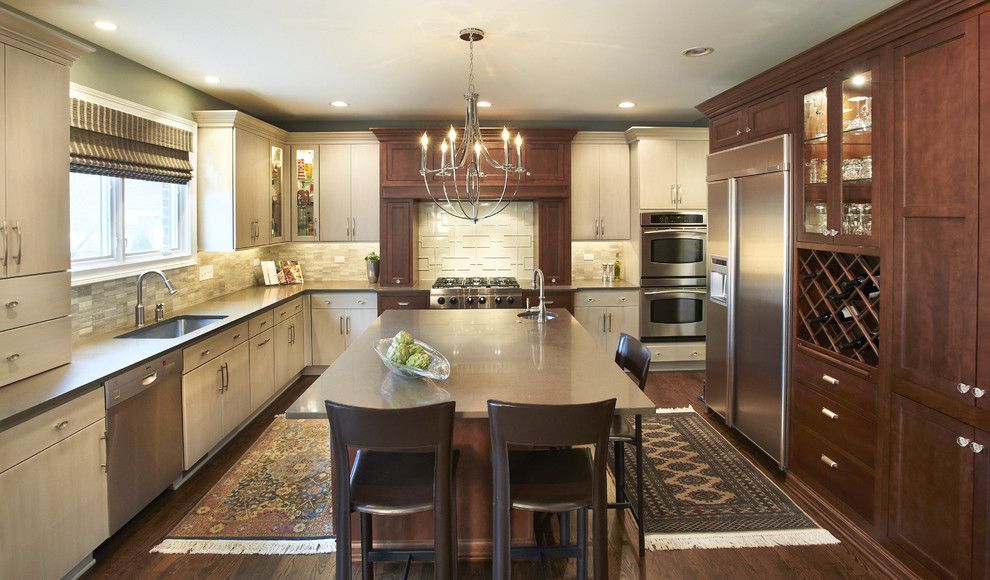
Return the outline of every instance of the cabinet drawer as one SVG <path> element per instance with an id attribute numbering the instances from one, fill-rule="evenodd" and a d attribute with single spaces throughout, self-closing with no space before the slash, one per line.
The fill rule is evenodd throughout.
<path id="1" fill-rule="evenodd" d="M 0 432 L 0 473 L 16 464 L 42 451 L 97 421 L 105 416 L 104 388 L 97 388 L 78 397 Z"/>
<path id="2" fill-rule="evenodd" d="M 378 296 L 378 312 L 380 314 L 387 310 L 412 309 L 427 309 L 430 305 L 430 295 L 425 293 L 396 294 L 389 293 Z"/>
<path id="3" fill-rule="evenodd" d="M 704 361 L 706 356 L 706 343 L 702 342 L 692 343 L 652 344 L 647 345 L 651 353 L 651 358 L 652 362 L 693 361 Z"/>
<path id="4" fill-rule="evenodd" d="M 70 312 L 70 275 L 68 271 L 48 274 L 5 279 L 0 281 L 0 331 L 3 331 L 47 320 L 68 316 Z"/>
<path id="5" fill-rule="evenodd" d="M 795 350 L 792 362 L 792 377 L 797 380 L 806 384 L 820 388 L 831 398 L 863 411 L 872 416 L 876 414 L 877 396 L 877 387 L 868 380 L 843 369 L 807 355 Z"/>
<path id="6" fill-rule="evenodd" d="M 376 293 L 330 292 L 325 293 L 316 293 L 312 295 L 312 309 L 373 309 L 377 307 L 378 299 Z"/>
<path id="7" fill-rule="evenodd" d="M 248 321 L 249 329 L 249 335 L 253 337 L 267 330 L 270 330 L 274 325 L 274 310 L 268 310 L 253 317 Z"/>
<path id="8" fill-rule="evenodd" d="M 70 362 L 71 358 L 71 323 L 69 317 L 62 317 L 57 319 L 0 332 L 0 387 Z"/>
<path id="9" fill-rule="evenodd" d="M 793 387 L 792 419 L 861 461 L 871 468 L 875 467 L 877 431 L 875 422 L 854 411 L 850 407 L 826 397 L 817 390 L 796 382 Z"/>
<path id="10" fill-rule="evenodd" d="M 302 312 L 303 306 L 303 301 L 302 297 L 299 297 L 276 307 L 273 311 L 274 313 L 274 324 L 278 324 L 286 320 L 297 313 Z"/>
<path id="11" fill-rule="evenodd" d="M 187 373 L 220 355 L 248 339 L 249 329 L 249 322 L 245 321 L 230 329 L 210 337 L 191 346 L 183 349 L 183 373 Z"/>
<path id="12" fill-rule="evenodd" d="M 801 426 L 795 425 L 790 431 L 790 453 L 791 467 L 801 474 L 805 475 L 842 502 L 854 512 L 872 524 L 874 520 L 874 504 L 875 480 L 872 472 L 859 465 L 836 446 L 820 438 Z"/>
<path id="13" fill-rule="evenodd" d="M 639 305 L 638 292 L 634 291 L 602 290 L 594 290 L 592 291 L 581 291 L 576 293 L 575 298 L 575 306 L 585 306 L 589 307 L 598 306 L 610 307 L 617 306 L 628 306 Z"/>

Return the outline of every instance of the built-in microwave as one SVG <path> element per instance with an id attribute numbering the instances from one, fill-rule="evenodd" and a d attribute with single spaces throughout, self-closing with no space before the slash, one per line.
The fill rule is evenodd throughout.
<path id="1" fill-rule="evenodd" d="M 641 276 L 645 285 L 704 286 L 707 273 L 706 258 L 707 225 L 705 211 L 693 212 L 651 212 L 641 214 Z"/>

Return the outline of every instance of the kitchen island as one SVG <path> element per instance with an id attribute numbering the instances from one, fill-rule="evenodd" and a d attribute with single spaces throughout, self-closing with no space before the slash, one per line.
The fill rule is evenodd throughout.
<path id="1" fill-rule="evenodd" d="M 569 404 L 616 398 L 616 415 L 652 415 L 656 409 L 651 401 L 595 342 L 585 329 L 567 311 L 555 310 L 558 318 L 541 325 L 517 317 L 519 310 L 493 309 L 489 310 L 430 310 L 388 311 L 379 318 L 286 410 L 287 418 L 326 418 L 324 400 L 380 409 L 408 407 L 451 400 L 456 401 L 454 443 L 461 453 L 458 468 L 458 532 L 462 557 L 488 557 L 490 553 L 491 521 L 491 478 L 487 405 L 489 399 L 526 403 Z M 395 377 L 382 363 L 373 349 L 375 341 L 392 336 L 401 330 L 408 330 L 413 336 L 443 352 L 451 364 L 451 377 L 443 382 Z M 432 515 L 428 513 L 407 517 L 375 518 L 375 541 L 398 542 L 416 545 L 431 543 Z M 533 541 L 529 519 L 514 515 L 513 541 Z"/>

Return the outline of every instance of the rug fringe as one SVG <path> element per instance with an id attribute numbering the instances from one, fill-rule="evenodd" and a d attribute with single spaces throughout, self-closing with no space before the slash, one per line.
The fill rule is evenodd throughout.
<path id="1" fill-rule="evenodd" d="M 693 534 L 650 534 L 646 535 L 647 549 L 652 551 L 698 549 L 749 548 L 761 548 L 783 546 L 802 546 L 840 544 L 839 540 L 825 529 L 815 529 L 767 531 L 727 533 Z"/>
<path id="2" fill-rule="evenodd" d="M 676 413 L 695 412 L 694 408 L 689 405 L 685 407 L 673 408 L 656 408 L 656 414 L 671 414 Z"/>
<path id="3" fill-rule="evenodd" d="M 309 554 L 332 553 L 336 551 L 336 539 L 328 538 L 309 540 L 246 540 L 224 539 L 186 539 L 168 538 L 151 549 L 151 553 L 176 554 L 249 554 L 274 555 Z"/>

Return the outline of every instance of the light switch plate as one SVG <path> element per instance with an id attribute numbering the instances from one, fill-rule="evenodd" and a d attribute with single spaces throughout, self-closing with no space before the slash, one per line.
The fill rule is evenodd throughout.
<path id="1" fill-rule="evenodd" d="M 214 274 L 213 265 L 206 265 L 200 267 L 199 272 L 199 280 L 202 281 L 208 280 L 213 278 Z"/>
<path id="2" fill-rule="evenodd" d="M 587 253 L 583 254 L 583 260 L 586 261 L 593 261 L 594 259 L 594 254 L 592 253 Z"/>
<path id="3" fill-rule="evenodd" d="M 260 266 L 261 260 L 260 262 L 260 258 L 254 258 L 252 262 L 252 265 L 255 266 Z"/>
<path id="4" fill-rule="evenodd" d="M 334 262 L 337 263 L 344 263 L 345 261 L 345 257 L 343 256 L 334 256 Z"/>

